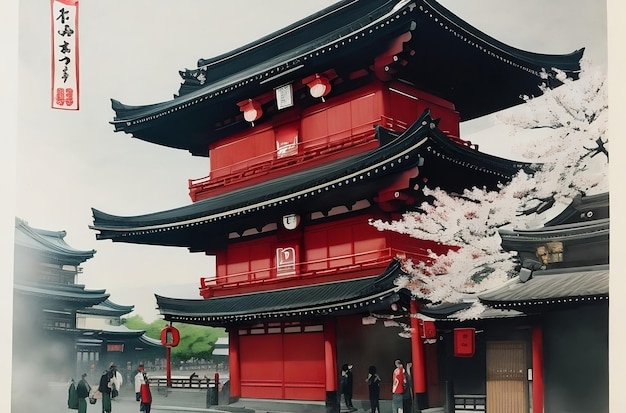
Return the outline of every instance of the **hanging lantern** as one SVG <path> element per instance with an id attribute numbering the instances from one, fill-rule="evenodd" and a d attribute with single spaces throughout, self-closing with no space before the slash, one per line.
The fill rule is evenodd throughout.
<path id="1" fill-rule="evenodd" d="M 251 99 L 247 99 L 249 100 L 243 101 L 238 103 L 241 112 L 243 112 L 244 119 L 248 122 L 252 123 L 254 126 L 254 122 L 260 118 L 263 114 L 262 110 L 261 105 L 258 101 Z"/>
<path id="2" fill-rule="evenodd" d="M 309 87 L 311 96 L 315 98 L 321 98 L 324 102 L 324 97 L 330 93 L 331 89 L 330 81 L 326 77 L 322 76 L 316 74 L 314 78 L 311 81 L 307 82 L 307 86 Z"/>
<path id="3" fill-rule="evenodd" d="M 166 347 L 175 347 L 179 344 L 180 340 L 180 333 L 178 329 L 170 325 L 166 327 L 161 330 L 160 339 L 162 344 Z"/>

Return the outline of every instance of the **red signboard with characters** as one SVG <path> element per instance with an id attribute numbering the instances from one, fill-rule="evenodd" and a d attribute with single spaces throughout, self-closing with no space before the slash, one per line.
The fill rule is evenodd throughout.
<path id="1" fill-rule="evenodd" d="M 475 350 L 475 328 L 455 328 L 454 331 L 454 357 L 473 357 Z"/>

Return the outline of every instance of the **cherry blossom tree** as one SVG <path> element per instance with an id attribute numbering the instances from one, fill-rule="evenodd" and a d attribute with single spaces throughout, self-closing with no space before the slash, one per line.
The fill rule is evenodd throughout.
<path id="1" fill-rule="evenodd" d="M 409 235 L 415 238 L 436 241 L 454 248 L 442 256 L 431 252 L 432 264 L 407 260 L 404 264 L 409 277 L 399 277 L 397 284 L 410 290 L 415 297 L 434 303 L 458 302 L 468 295 L 499 286 L 514 274 L 514 253 L 502 250 L 498 230 L 504 227 L 529 228 L 541 226 L 551 212 L 567 205 L 578 194 L 586 195 L 608 191 L 608 140 L 606 136 L 608 104 L 606 78 L 604 73 L 592 73 L 586 63 L 578 80 L 574 81 L 559 73 L 559 79 L 564 85 L 554 89 L 540 87 L 542 94 L 537 97 L 523 96 L 524 103 L 498 116 L 514 135 L 525 134 L 531 135 L 513 149 L 532 163 L 532 173 L 521 171 L 507 184 L 502 185 L 495 191 L 479 188 L 466 189 L 462 194 L 452 194 L 438 188 L 424 188 L 424 194 L 434 200 L 421 205 L 417 211 L 405 213 L 400 220 L 391 222 L 371 221 L 380 230 L 390 230 Z M 477 303 L 463 313 L 457 314 L 460 319 L 473 318 L 485 309 Z"/>

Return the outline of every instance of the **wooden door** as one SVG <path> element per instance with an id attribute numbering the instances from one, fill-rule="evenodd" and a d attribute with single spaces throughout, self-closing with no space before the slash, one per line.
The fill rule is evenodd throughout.
<path id="1" fill-rule="evenodd" d="M 528 391 L 526 349 L 525 342 L 509 341 L 487 342 L 487 363 L 486 403 L 487 413 L 528 413 Z"/>

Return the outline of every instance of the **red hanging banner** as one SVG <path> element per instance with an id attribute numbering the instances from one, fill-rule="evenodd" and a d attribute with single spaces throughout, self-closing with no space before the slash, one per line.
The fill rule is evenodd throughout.
<path id="1" fill-rule="evenodd" d="M 51 0 L 52 54 L 52 108 L 71 110 L 79 110 L 79 105 L 78 40 L 78 0 Z"/>
<path id="2" fill-rule="evenodd" d="M 475 350 L 475 328 L 454 328 L 454 357 L 473 357 Z"/>

